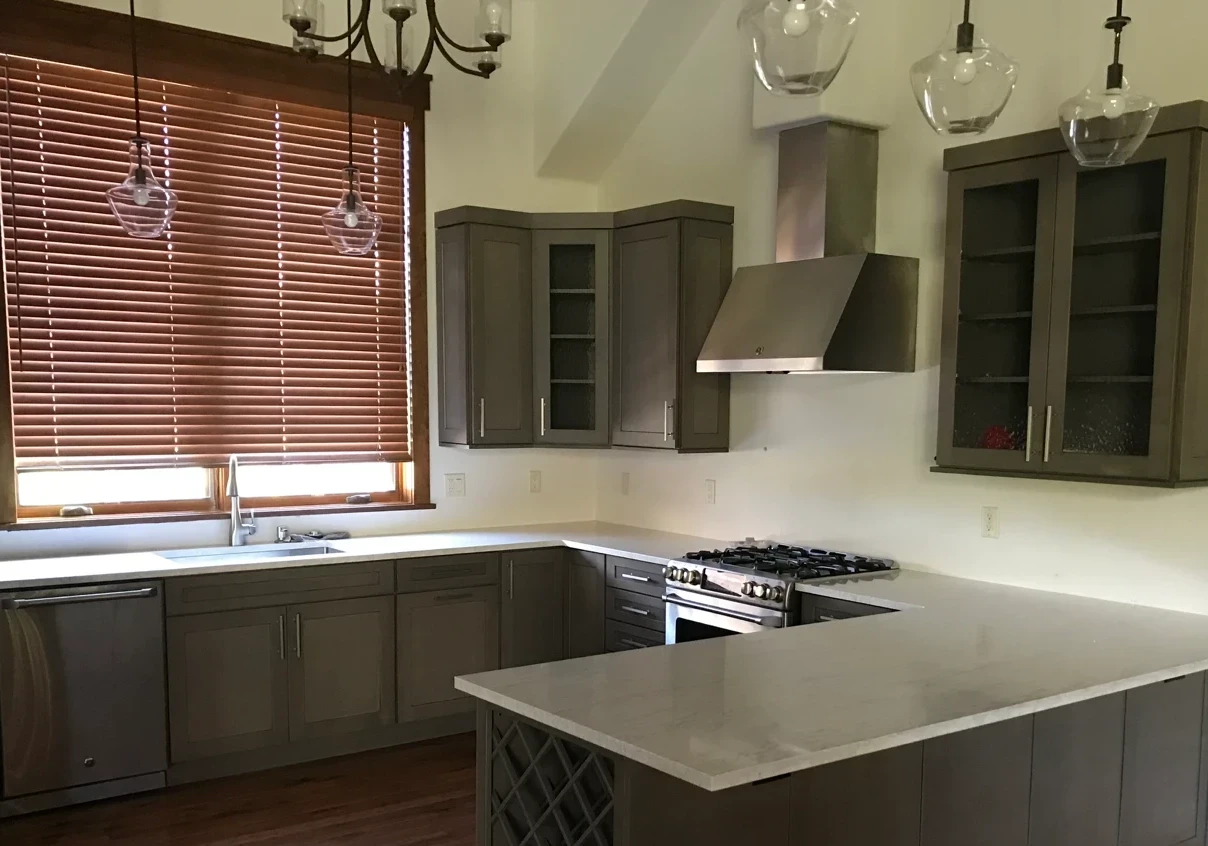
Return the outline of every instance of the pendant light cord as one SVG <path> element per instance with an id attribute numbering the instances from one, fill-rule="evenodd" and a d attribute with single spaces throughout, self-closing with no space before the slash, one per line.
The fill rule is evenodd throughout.
<path id="1" fill-rule="evenodd" d="M 348 151 L 349 185 L 351 190 L 354 181 L 352 171 L 354 167 L 353 154 L 353 61 L 352 12 L 352 0 L 347 0 L 347 15 L 349 32 L 347 64 L 348 122 Z"/>
<path id="2" fill-rule="evenodd" d="M 971 0 L 964 0 L 964 23 L 967 24 L 970 22 L 971 10 Z"/>
<path id="3" fill-rule="evenodd" d="M 130 26 L 131 60 L 134 89 L 135 137 L 141 140 L 142 136 L 141 127 L 141 108 L 137 46 L 137 36 L 135 0 L 130 0 Z M 141 144 L 140 146 L 140 158 L 141 156 Z"/>

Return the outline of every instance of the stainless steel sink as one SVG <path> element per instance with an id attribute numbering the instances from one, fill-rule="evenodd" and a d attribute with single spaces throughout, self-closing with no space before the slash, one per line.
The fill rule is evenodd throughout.
<path id="1" fill-rule="evenodd" d="M 178 550 L 158 553 L 161 557 L 175 562 L 202 565 L 213 565 L 262 562 L 308 556 L 339 554 L 342 550 L 323 544 L 291 544 L 257 547 Z"/>

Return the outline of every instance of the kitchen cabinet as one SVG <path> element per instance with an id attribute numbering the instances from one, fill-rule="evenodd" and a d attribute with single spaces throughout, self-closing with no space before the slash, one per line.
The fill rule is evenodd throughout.
<path id="1" fill-rule="evenodd" d="M 696 373 L 696 359 L 729 286 L 732 273 L 732 226 L 725 221 L 678 218 L 622 227 L 614 235 L 613 393 L 614 399 L 612 443 L 617 446 L 642 447 L 692 452 L 727 451 L 729 443 L 729 375 Z"/>
<path id="2" fill-rule="evenodd" d="M 801 624 L 807 624 L 837 621 L 841 620 L 889 613 L 893 613 L 893 609 L 831 598 L 803 592 L 799 597 L 801 608 Z"/>
<path id="3" fill-rule="evenodd" d="M 609 345 L 610 341 L 610 232 L 606 230 L 544 230 L 533 233 L 534 255 L 533 270 L 534 384 L 537 422 L 535 443 L 548 445 L 607 446 L 610 435 Z"/>
<path id="4" fill-rule="evenodd" d="M 169 618 L 167 622 L 167 654 L 171 759 L 173 763 L 275 746 L 289 742 L 289 692 L 286 633 L 287 609 L 283 606 Z"/>
<path id="5" fill-rule="evenodd" d="M 625 623 L 609 618 L 606 623 L 605 634 L 607 652 L 619 652 L 665 645 L 665 634 L 652 629 Z"/>
<path id="6" fill-rule="evenodd" d="M 437 229 L 438 394 L 441 443 L 471 446 L 520 446 L 533 444 L 532 291 L 532 237 L 528 229 L 479 223 L 467 223 Z"/>
<path id="7" fill-rule="evenodd" d="M 392 597 L 372 597 L 289 607 L 288 612 L 292 625 L 292 662 L 289 669 L 290 740 L 296 740 L 366 730 L 393 723 L 395 719 L 395 604 Z"/>
<path id="8" fill-rule="evenodd" d="M 791 820 L 790 846 L 920 846 L 922 745 L 917 743 L 870 754 L 803 771 L 792 776 Z M 876 810 L 870 813 L 868 801 L 869 796 L 877 796 Z"/>
<path id="9" fill-rule="evenodd" d="M 1127 165 L 1108 169 L 1084 169 L 1066 153 L 1056 131 L 990 142 L 946 154 L 949 184 L 937 470 L 1173 486 L 1208 482 L 1208 342 L 1197 329 L 1208 316 L 1208 159 L 1199 110 L 1164 109 L 1164 122 Z"/>
<path id="10" fill-rule="evenodd" d="M 729 438 L 729 375 L 696 373 L 696 359 L 731 280 L 733 208 L 683 201 L 614 213 L 536 214 L 468 206 L 437 212 L 438 395 L 441 444 L 474 447 L 558 446 L 605 447 L 611 445 L 693 451 L 726 451 Z"/>
<path id="11" fill-rule="evenodd" d="M 453 689 L 455 676 L 499 669 L 499 589 L 495 585 L 466 589 L 454 589 L 399 596 L 397 602 L 397 634 L 399 721 L 406 722 L 475 711 L 475 700 Z"/>
<path id="12" fill-rule="evenodd" d="M 578 550 L 568 549 L 564 552 L 567 568 L 566 578 L 565 629 L 566 639 L 565 658 L 575 658 L 605 653 L 605 555 Z"/>
<path id="13" fill-rule="evenodd" d="M 564 601 L 566 589 L 566 569 L 562 548 L 546 549 L 505 553 L 503 559 L 503 591 L 501 615 L 501 667 L 508 668 L 561 660 L 565 655 Z"/>

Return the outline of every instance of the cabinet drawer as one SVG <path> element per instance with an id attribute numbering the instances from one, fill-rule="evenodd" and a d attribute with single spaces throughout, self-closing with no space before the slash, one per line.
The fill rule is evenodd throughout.
<path id="1" fill-rule="evenodd" d="M 661 597 L 664 593 L 665 579 L 663 566 L 646 562 L 608 556 L 606 560 L 607 564 L 606 578 L 608 586 L 623 590 Z"/>
<path id="2" fill-rule="evenodd" d="M 661 599 L 645 594 L 609 587 L 607 591 L 606 617 L 611 620 L 659 632 L 665 632 L 665 602 Z"/>
<path id="3" fill-rule="evenodd" d="M 500 555 L 496 553 L 481 553 L 405 560 L 397 562 L 397 583 L 399 593 L 423 592 L 456 588 L 483 586 L 499 584 L 500 575 Z"/>
<path id="4" fill-rule="evenodd" d="M 606 623 L 606 647 L 608 652 L 617 652 L 664 645 L 665 641 L 664 636 L 657 632 L 609 619 Z"/>
<path id="5" fill-rule="evenodd" d="M 802 623 L 819 623 L 889 613 L 893 613 L 892 609 L 812 595 L 804 594 L 802 598 Z"/>
<path id="6" fill-rule="evenodd" d="M 349 564 L 326 565 L 170 579 L 166 583 L 166 608 L 168 616 L 255 608 L 392 594 L 394 590 L 394 561 L 378 561 Z"/>

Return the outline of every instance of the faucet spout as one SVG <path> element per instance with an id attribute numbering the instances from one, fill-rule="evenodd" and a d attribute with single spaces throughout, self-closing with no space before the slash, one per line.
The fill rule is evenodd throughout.
<path id="1" fill-rule="evenodd" d="M 236 456 L 232 455 L 229 460 L 226 493 L 230 503 L 230 546 L 245 546 L 247 537 L 256 533 L 257 528 L 254 512 L 249 512 L 248 522 L 244 522 L 238 485 L 238 460 Z"/>

